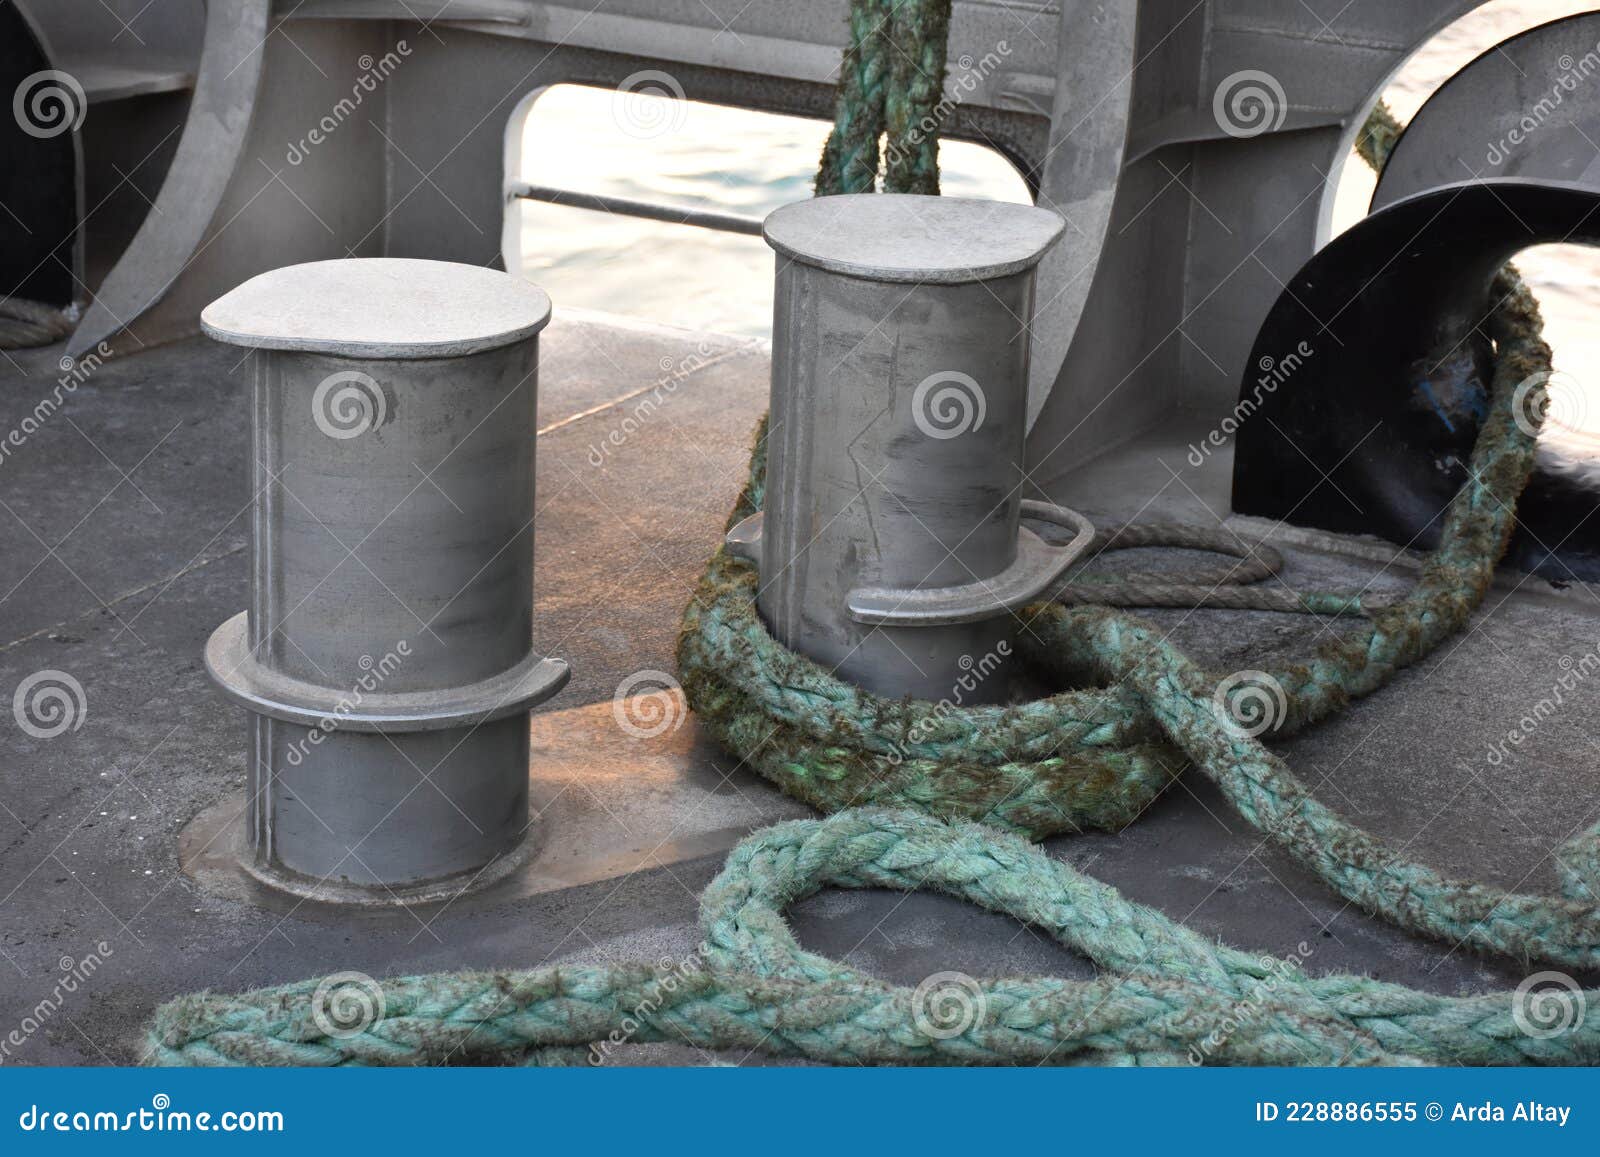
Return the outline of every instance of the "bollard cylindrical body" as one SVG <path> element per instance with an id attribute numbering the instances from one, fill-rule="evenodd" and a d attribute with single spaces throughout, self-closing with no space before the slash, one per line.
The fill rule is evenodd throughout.
<path id="1" fill-rule="evenodd" d="M 767 218 L 764 235 L 778 254 L 766 495 L 760 537 L 760 612 L 778 639 L 877 694 L 972 703 L 1004 699 L 1014 623 L 992 599 L 985 615 L 970 613 L 897 621 L 903 592 L 948 590 L 954 602 L 986 599 L 984 585 L 1032 563 L 1019 557 L 1019 515 L 1026 490 L 1023 463 L 1034 268 L 1064 226 L 1058 215 L 1029 206 L 952 198 L 871 194 L 821 198 L 784 207 Z M 852 594 L 876 589 L 882 613 L 874 623 L 851 611 Z"/>
<path id="2" fill-rule="evenodd" d="M 276 270 L 247 282 L 206 309 L 201 321 L 213 339 L 249 347 L 254 364 L 252 573 L 249 609 L 220 626 L 207 646 L 207 667 L 223 690 L 253 713 L 248 818 L 253 872 L 277 886 L 322 899 L 368 902 L 442 895 L 494 877 L 527 838 L 528 708 L 560 690 L 567 666 L 533 651 L 533 529 L 537 334 L 550 317 L 548 297 L 527 282 L 478 267 L 428 261 L 374 259 L 322 262 Z"/>

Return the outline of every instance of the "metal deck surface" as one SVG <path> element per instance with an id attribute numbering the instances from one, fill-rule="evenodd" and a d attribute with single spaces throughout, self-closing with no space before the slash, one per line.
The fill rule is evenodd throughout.
<path id="1" fill-rule="evenodd" d="M 141 1025 L 156 1002 L 191 989 L 237 990 L 348 968 L 380 976 L 458 967 L 529 966 L 562 960 L 683 959 L 695 946 L 696 897 L 741 832 L 805 811 L 696 735 L 693 718 L 651 741 L 619 732 L 611 710 L 616 688 L 640 669 L 670 670 L 678 616 L 742 480 L 750 432 L 765 404 L 768 359 L 759 345 L 560 311 L 542 341 L 535 644 L 573 664 L 572 683 L 534 719 L 535 780 L 544 839 L 539 877 L 441 906 L 357 913 L 202 886 L 179 867 L 178 836 L 196 816 L 235 797 L 244 784 L 246 719 L 209 685 L 200 658 L 208 633 L 247 601 L 249 382 L 237 350 L 196 339 L 106 363 L 0 459 L 0 689 L 7 704 L 21 681 L 43 669 L 68 672 L 85 690 L 81 727 L 35 739 L 0 711 L 0 1036 L 38 1021 L 4 1052 L 4 1063 L 128 1063 L 138 1059 Z M 1553 848 L 1596 818 L 1600 675 L 1585 675 L 1497 767 L 1488 749 L 1600 646 L 1600 599 L 1592 590 L 1506 576 L 1469 632 L 1383 691 L 1280 749 L 1327 802 L 1441 869 L 1507 886 L 1554 892 Z M 1049 850 L 1203 932 L 1264 954 L 1302 954 L 1309 971 L 1352 970 L 1454 994 L 1515 985 L 1528 970 L 1405 934 L 1364 916 L 1295 867 L 1191 773 L 1125 834 L 1053 839 Z M 907 984 L 937 972 L 1090 974 L 1090 966 L 1026 928 L 939 896 L 832 892 L 801 903 L 791 913 L 803 944 Z M 1119 448 L 1065 479 L 1054 496 L 1098 518 L 1219 520 L 1226 512 L 1227 458 L 1186 462 L 1205 425 L 1193 422 Z M 1305 651 L 1328 625 L 1298 616 L 1176 611 L 1149 614 L 1215 671 L 1233 671 Z M 1293 547 L 1286 579 L 1296 587 L 1403 589 L 1407 568 Z M 17 431 L 61 375 L 55 347 L 0 360 L 0 430 Z M 46 1016 L 35 1015 L 64 972 L 95 955 L 95 974 Z M 695 1061 L 685 1050 L 656 1050 L 649 1058 Z M 659 400 L 640 418 L 634 407 L 659 387 Z"/>

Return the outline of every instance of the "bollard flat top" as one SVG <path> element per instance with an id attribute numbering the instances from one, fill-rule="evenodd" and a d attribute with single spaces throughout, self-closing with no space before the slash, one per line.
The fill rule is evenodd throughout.
<path id="1" fill-rule="evenodd" d="M 769 245 L 783 256 L 836 273 L 878 281 L 950 284 L 990 279 L 1023 271 L 1036 265 L 1061 234 L 1065 220 L 1055 212 L 1027 205 L 977 199 L 901 194 L 852 194 L 816 198 L 783 206 L 765 218 L 763 233 Z"/>
<path id="2" fill-rule="evenodd" d="M 418 259 L 377 258 L 321 261 L 284 267 L 253 277 L 202 310 L 202 329 L 217 341 L 262 349 L 305 351 L 379 359 L 461 356 L 505 346 L 535 335 L 550 320 L 551 300 L 538 286 L 506 273 L 473 265 Z"/>

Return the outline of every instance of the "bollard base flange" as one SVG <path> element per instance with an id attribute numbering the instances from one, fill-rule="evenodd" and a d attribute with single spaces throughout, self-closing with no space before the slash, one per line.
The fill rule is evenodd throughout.
<path id="1" fill-rule="evenodd" d="M 215 899 L 312 920 L 393 919 L 416 929 L 410 909 L 449 904 L 451 912 L 511 904 L 532 896 L 575 888 L 708 858 L 719 862 L 744 835 L 771 823 L 812 815 L 808 806 L 780 792 L 700 733 L 678 693 L 606 701 L 532 715 L 527 785 L 531 826 L 526 840 L 475 877 L 459 875 L 415 889 L 387 892 L 380 886 L 306 888 L 318 880 L 285 880 L 256 871 L 246 823 L 247 794 L 240 788 L 191 819 L 179 836 L 179 864 L 198 892 Z M 632 734 L 619 726 L 619 718 L 645 721 L 650 725 Z"/>
<path id="2" fill-rule="evenodd" d="M 407 907 L 455 901 L 483 892 L 520 872 L 539 852 L 540 829 L 534 825 L 520 844 L 481 869 L 414 885 L 367 885 L 338 880 L 322 880 L 256 863 L 243 816 L 247 806 L 243 793 L 230 796 L 197 815 L 179 834 L 178 851 L 181 869 L 207 893 L 255 906 L 291 910 L 307 903 L 378 909 Z"/>

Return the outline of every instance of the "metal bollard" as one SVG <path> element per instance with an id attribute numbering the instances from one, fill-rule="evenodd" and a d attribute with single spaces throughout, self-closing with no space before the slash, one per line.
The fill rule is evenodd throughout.
<path id="1" fill-rule="evenodd" d="M 1027 324 L 1032 312 L 1034 268 L 1063 230 L 1062 217 L 1030 206 L 955 198 L 870 194 L 822 198 L 781 207 L 766 220 L 764 235 L 778 255 L 765 510 L 729 532 L 729 548 L 760 566 L 759 610 L 777 639 L 879 695 L 968 702 L 1003 701 L 1009 691 L 1005 670 L 1016 628 L 1009 612 L 1041 594 L 1089 544 L 1093 528 L 1074 511 L 1023 500 L 1028 371 Z M 1019 523 L 1022 514 L 1062 524 L 1076 533 L 1066 546 L 1052 546 Z"/>
<path id="2" fill-rule="evenodd" d="M 505 874 L 528 835 L 528 709 L 559 691 L 570 675 L 564 662 L 533 653 L 533 525 L 537 335 L 550 318 L 550 301 L 540 289 L 509 275 L 473 266 L 421 260 L 363 259 L 301 264 L 256 276 L 204 309 L 202 327 L 215 340 L 249 347 L 254 364 L 252 573 L 249 609 L 221 625 L 205 647 L 208 671 L 225 693 L 253 712 L 248 817 L 252 874 L 281 889 L 324 900 L 373 904 L 451 895 Z"/>

